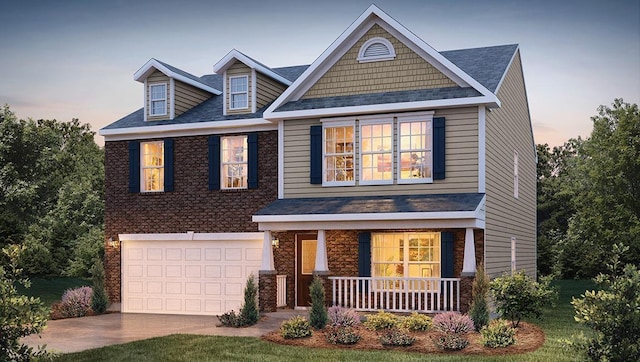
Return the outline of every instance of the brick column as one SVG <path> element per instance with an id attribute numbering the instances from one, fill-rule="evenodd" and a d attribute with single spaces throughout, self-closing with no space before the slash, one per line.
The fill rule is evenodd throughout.
<path id="1" fill-rule="evenodd" d="M 460 287 L 460 313 L 467 313 L 470 307 L 472 300 L 472 286 L 474 277 L 470 276 L 461 276 Z"/>
<path id="2" fill-rule="evenodd" d="M 274 270 L 261 271 L 259 273 L 259 304 L 260 312 L 275 312 L 277 309 L 277 272 Z"/>
<path id="3" fill-rule="evenodd" d="M 108 238 L 105 238 L 104 249 L 105 254 L 104 258 L 105 278 L 105 287 L 108 297 L 110 303 L 120 303 L 121 301 L 121 246 L 119 242 L 115 247 L 110 246 L 108 242 Z"/>

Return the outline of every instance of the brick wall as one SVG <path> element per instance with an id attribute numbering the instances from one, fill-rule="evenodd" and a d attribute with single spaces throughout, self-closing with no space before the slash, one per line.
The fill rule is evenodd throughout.
<path id="1" fill-rule="evenodd" d="M 165 193 L 128 193 L 129 168 L 128 141 L 105 142 L 105 238 L 118 240 L 118 234 L 127 233 L 183 233 L 189 231 L 200 233 L 233 232 L 257 232 L 257 225 L 251 221 L 253 214 L 277 198 L 277 131 L 259 132 L 258 143 L 259 152 L 258 169 L 259 184 L 257 189 L 233 191 L 208 191 L 208 136 L 178 137 L 174 139 L 174 191 Z M 120 248 L 105 246 L 106 287 L 111 301 L 120 302 Z"/>

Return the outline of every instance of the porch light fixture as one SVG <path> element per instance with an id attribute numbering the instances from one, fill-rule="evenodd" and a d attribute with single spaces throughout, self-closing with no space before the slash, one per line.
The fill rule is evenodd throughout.
<path id="1" fill-rule="evenodd" d="M 272 246 L 275 248 L 279 248 L 279 239 L 275 238 L 277 237 L 272 237 Z"/>
<path id="2" fill-rule="evenodd" d="M 119 244 L 119 240 L 114 240 L 113 237 L 110 237 L 108 241 L 108 246 L 112 247 L 113 248 L 118 248 L 120 243 Z"/>

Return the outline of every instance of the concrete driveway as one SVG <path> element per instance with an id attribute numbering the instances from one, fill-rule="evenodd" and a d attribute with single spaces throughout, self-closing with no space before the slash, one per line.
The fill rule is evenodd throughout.
<path id="1" fill-rule="evenodd" d="M 283 310 L 273 313 L 268 313 L 254 326 L 242 328 L 215 327 L 219 322 L 217 317 L 211 316 L 193 316 L 149 314 L 129 314 L 113 313 L 95 316 L 48 321 L 45 331 L 39 335 L 33 335 L 23 338 L 22 342 L 36 349 L 40 345 L 47 345 L 46 350 L 61 353 L 68 353 L 162 336 L 174 334 L 218 335 L 229 336 L 245 336 L 258 337 L 268 332 L 276 330 L 283 321 L 295 315 L 309 315 L 306 311 Z"/>

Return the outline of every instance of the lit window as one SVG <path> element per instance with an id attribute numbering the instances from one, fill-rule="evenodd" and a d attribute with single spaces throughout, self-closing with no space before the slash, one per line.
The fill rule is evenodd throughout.
<path id="1" fill-rule="evenodd" d="M 355 152 L 354 145 L 355 137 L 354 124 L 347 126 L 324 127 L 324 183 L 335 184 L 351 185 L 355 184 L 354 165 L 354 160 Z"/>
<path id="2" fill-rule="evenodd" d="M 398 124 L 399 141 L 398 146 L 399 162 L 398 183 L 424 182 L 432 180 L 431 166 L 432 164 L 432 134 L 431 121 L 403 121 Z"/>
<path id="3" fill-rule="evenodd" d="M 378 61 L 383 61 L 392 60 L 395 58 L 396 54 L 393 46 L 387 39 L 379 37 L 375 37 L 368 40 L 361 46 L 357 59 L 360 63 Z"/>
<path id="4" fill-rule="evenodd" d="M 248 164 L 248 149 L 247 136 L 234 136 L 232 137 L 224 137 L 221 139 L 222 157 L 221 163 L 222 171 L 222 181 L 221 185 L 222 189 L 247 189 Z"/>
<path id="5" fill-rule="evenodd" d="M 248 76 L 241 76 L 237 77 L 229 77 L 230 85 L 230 109 L 244 109 L 248 108 Z"/>
<path id="6" fill-rule="evenodd" d="M 367 124 L 361 121 L 360 136 L 361 140 L 360 145 L 360 184 L 369 184 L 392 183 L 393 179 L 393 123 L 387 123 Z"/>
<path id="7" fill-rule="evenodd" d="M 144 192 L 156 192 L 164 190 L 164 142 L 160 141 L 155 142 L 144 142 L 140 144 L 141 146 L 141 189 Z"/>
<path id="8" fill-rule="evenodd" d="M 167 93 L 166 88 L 166 84 L 157 84 L 149 86 L 150 110 L 150 115 L 154 116 L 163 115 L 167 113 L 166 101 Z"/>

